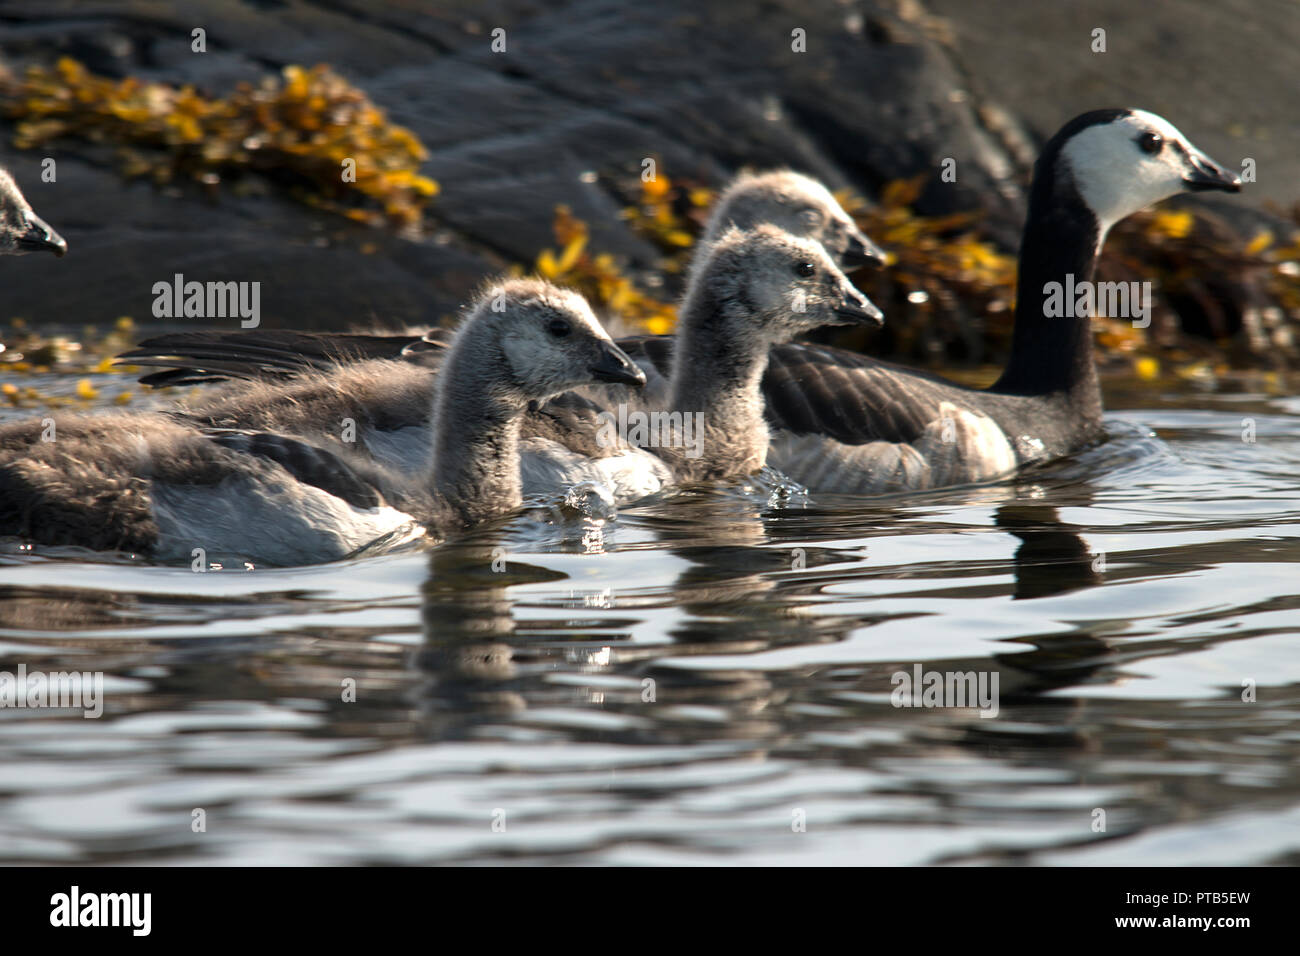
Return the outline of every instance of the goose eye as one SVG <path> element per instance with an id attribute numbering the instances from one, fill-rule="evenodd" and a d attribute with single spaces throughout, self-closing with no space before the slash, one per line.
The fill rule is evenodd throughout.
<path id="1" fill-rule="evenodd" d="M 570 334 L 571 330 L 571 326 L 569 322 L 563 319 L 556 318 L 550 321 L 548 328 L 551 335 L 557 338 L 561 338 Z"/>
<path id="2" fill-rule="evenodd" d="M 816 268 L 813 263 L 804 261 L 797 264 L 794 270 L 796 275 L 805 278 L 813 276 L 816 272 Z"/>
<path id="3" fill-rule="evenodd" d="M 1154 155 L 1160 152 L 1164 144 L 1162 137 L 1156 133 L 1147 131 L 1143 133 L 1139 136 L 1137 141 L 1139 146 L 1144 152 Z"/>

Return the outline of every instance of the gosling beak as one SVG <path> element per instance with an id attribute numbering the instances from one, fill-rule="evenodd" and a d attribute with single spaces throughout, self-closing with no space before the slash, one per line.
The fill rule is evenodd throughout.
<path id="1" fill-rule="evenodd" d="M 645 385 L 646 379 L 644 372 L 632 362 L 628 356 L 612 342 L 599 343 L 600 353 L 599 358 L 589 367 L 589 371 L 595 381 L 604 383 L 621 384 L 639 388 Z"/>
<path id="2" fill-rule="evenodd" d="M 850 232 L 848 245 L 841 257 L 844 267 L 849 270 L 868 265 L 879 268 L 885 266 L 887 261 L 886 253 L 863 233 L 855 228 Z"/>
<path id="3" fill-rule="evenodd" d="M 847 290 L 841 303 L 834 308 L 834 313 L 843 320 L 840 324 L 878 327 L 883 325 L 884 315 L 882 311 L 864 295 L 856 289 Z"/>
<path id="4" fill-rule="evenodd" d="M 29 215 L 26 231 L 16 239 L 16 246 L 24 252 L 49 251 L 60 257 L 67 252 L 67 242 L 46 223 L 35 215 Z"/>
<path id="5" fill-rule="evenodd" d="M 1184 182 L 1189 190 L 1198 191 L 1217 190 L 1231 192 L 1239 192 L 1241 188 L 1241 179 L 1205 155 L 1196 151 L 1189 150 L 1189 158 L 1193 169 L 1184 176 Z"/>

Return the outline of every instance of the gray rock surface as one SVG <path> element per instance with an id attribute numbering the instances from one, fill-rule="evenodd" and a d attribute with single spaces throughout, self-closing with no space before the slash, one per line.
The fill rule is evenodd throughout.
<path id="1" fill-rule="evenodd" d="M 6 265 L 2 316 L 71 323 L 150 317 L 152 284 L 182 271 L 188 279 L 261 281 L 264 323 L 310 328 L 431 323 L 455 309 L 482 278 L 552 245 L 553 207 L 564 202 L 592 226 L 592 248 L 618 253 L 636 268 L 653 267 L 657 253 L 617 218 L 625 201 L 611 185 L 654 156 L 664 172 L 719 183 L 740 166 L 790 165 L 872 196 L 884 182 L 930 170 L 951 156 L 961 171 L 957 185 L 932 184 L 921 201 L 926 212 L 985 207 L 1009 249 L 1015 246 L 1031 143 L 1082 109 L 1125 102 L 1161 111 L 1223 162 L 1256 155 L 1262 180 L 1246 203 L 1300 196 L 1296 144 L 1297 8 L 1287 0 L 1058 3 L 926 1 L 712 3 L 698 0 L 534 2 L 304 0 L 105 0 L 92 6 L 73 0 L 8 0 L 0 26 L 0 47 L 11 69 L 71 54 L 99 73 L 196 84 L 214 95 L 290 64 L 334 66 L 421 138 L 433 154 L 424 170 L 443 186 L 429 210 L 429 235 L 417 243 L 310 209 L 269 189 L 249 196 L 225 188 L 214 200 L 195 187 L 165 190 L 121 180 L 106 156 L 74 142 L 57 148 L 58 182 L 40 183 L 38 153 L 0 149 L 37 210 L 70 241 L 69 256 Z M 1109 29 L 1107 55 L 1087 52 L 1092 21 Z M 190 30 L 206 29 L 209 53 L 190 52 Z M 490 32 L 506 29 L 507 52 L 492 53 Z M 791 30 L 806 30 L 807 53 L 792 52 Z"/>

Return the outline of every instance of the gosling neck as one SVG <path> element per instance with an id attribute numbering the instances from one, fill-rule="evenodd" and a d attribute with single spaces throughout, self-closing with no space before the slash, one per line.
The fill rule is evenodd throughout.
<path id="1" fill-rule="evenodd" d="M 701 413 L 703 425 L 701 455 L 693 460 L 671 449 L 664 450 L 679 477 L 688 480 L 714 479 L 749 474 L 765 465 L 769 435 L 764 417 L 761 381 L 767 367 L 770 342 L 762 335 L 740 331 L 756 327 L 753 309 L 737 299 L 721 299 L 710 291 L 707 283 L 701 282 L 684 303 L 682 328 L 675 343 L 669 403 L 670 412 Z"/>
<path id="2" fill-rule="evenodd" d="M 518 445 L 525 400 L 504 384 L 505 376 L 490 374 L 505 371 L 504 356 L 496 369 L 471 357 L 451 355 L 440 374 L 433 409 L 435 435 L 430 488 L 435 502 L 435 521 L 458 529 L 521 508 L 522 500 Z"/>

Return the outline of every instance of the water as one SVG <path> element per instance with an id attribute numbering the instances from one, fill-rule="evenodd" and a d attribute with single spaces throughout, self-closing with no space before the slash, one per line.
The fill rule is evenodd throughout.
<path id="1" fill-rule="evenodd" d="M 100 720 L 65 711 L 0 708 L 0 862 L 323 864 L 468 862 L 650 864 L 872 863 L 1243 864 L 1300 863 L 1300 493 L 1300 401 L 1250 396 L 1149 393 L 1120 398 L 1103 447 L 1004 484 L 889 500 L 783 497 L 780 486 L 761 482 L 629 508 L 604 525 L 563 509 L 540 509 L 454 544 L 304 569 L 206 572 L 115 564 L 89 555 L 0 553 L 0 669 L 103 671 L 106 703 Z M 893 707 L 893 674 L 924 669 L 999 675 L 997 716 L 970 709 Z M 1255 421 L 1256 442 L 1241 441 L 1245 418 Z"/>

